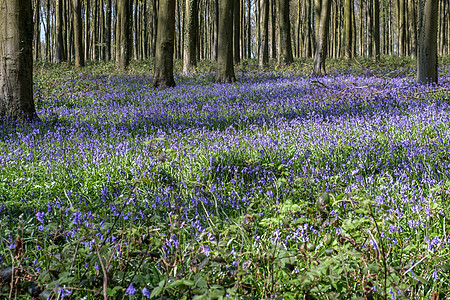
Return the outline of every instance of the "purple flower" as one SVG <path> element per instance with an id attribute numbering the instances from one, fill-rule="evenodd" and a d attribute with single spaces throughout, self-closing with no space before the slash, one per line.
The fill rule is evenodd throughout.
<path id="1" fill-rule="evenodd" d="M 132 283 L 130 283 L 130 284 L 126 290 L 126 294 L 133 295 L 137 292 Z"/>
<path id="2" fill-rule="evenodd" d="M 42 223 L 44 223 L 44 221 L 45 213 L 43 212 L 37 212 L 36 215 L 37 220 Z"/>
<path id="3" fill-rule="evenodd" d="M 151 292 L 146 288 L 148 287 L 144 287 L 142 290 L 143 297 L 144 295 L 146 298 L 150 298 L 151 294 Z"/>
<path id="4" fill-rule="evenodd" d="M 63 298 L 70 295 L 71 293 L 71 291 L 67 289 L 61 288 L 58 290 L 58 294 L 59 293 L 61 298 Z"/>

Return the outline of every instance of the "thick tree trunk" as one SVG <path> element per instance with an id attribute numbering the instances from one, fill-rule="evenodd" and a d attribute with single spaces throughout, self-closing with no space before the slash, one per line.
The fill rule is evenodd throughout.
<path id="1" fill-rule="evenodd" d="M 234 72 L 233 57 L 233 12 L 234 0 L 221 0 L 219 8 L 219 21 L 218 44 L 217 62 L 216 79 L 215 77 L 216 82 L 235 82 L 236 80 Z"/>
<path id="2" fill-rule="evenodd" d="M 184 47 L 183 70 L 184 73 L 188 73 L 193 72 L 197 64 L 197 55 L 196 51 L 198 31 L 198 0 L 187 0 L 185 10 L 185 28 Z"/>
<path id="3" fill-rule="evenodd" d="M 175 0 L 160 0 L 158 14 L 158 27 L 156 43 L 156 49 L 154 75 L 152 82 L 152 87 L 162 87 L 162 88 L 175 86 L 173 71 L 174 39 L 175 31 Z"/>
<path id="4" fill-rule="evenodd" d="M 280 9 L 279 13 L 280 21 L 279 19 L 280 32 L 279 30 L 280 38 L 280 52 L 279 63 L 282 64 L 288 65 L 292 64 L 293 60 L 292 47 L 291 37 L 290 20 L 289 15 L 290 11 L 289 4 L 289 0 L 280 0 Z"/>
<path id="5" fill-rule="evenodd" d="M 438 79 L 437 56 L 437 38 L 438 16 L 438 0 L 426 0 L 425 6 L 423 14 L 421 27 L 417 61 L 417 83 L 437 83 Z"/>
<path id="6" fill-rule="evenodd" d="M 277 29 L 276 31 L 277 20 L 276 7 L 276 3 L 274 3 L 278 0 L 272 0 L 271 9 L 271 45 L 272 59 L 276 59 L 277 57 L 277 42 L 276 35 Z"/>
<path id="7" fill-rule="evenodd" d="M 83 50 L 82 35 L 82 28 L 81 11 L 81 7 L 80 0 L 72 0 L 73 12 L 74 39 L 75 57 L 75 67 L 78 68 L 83 67 L 85 63 Z"/>
<path id="8" fill-rule="evenodd" d="M 0 50 L 2 54 L 0 58 L 0 121 L 4 118 L 10 120 L 22 122 L 37 119 L 33 98 L 33 61 L 32 52 L 33 34 L 32 9 L 31 0 L 2 0 L 0 3 Z"/>
<path id="9" fill-rule="evenodd" d="M 62 0 L 56 0 L 56 20 L 55 24 L 56 30 L 56 41 L 55 62 L 57 63 L 61 63 L 61 62 L 66 60 L 65 57 L 64 45 L 63 34 L 62 11 Z"/>
<path id="10" fill-rule="evenodd" d="M 131 12 L 131 6 L 129 0 L 118 0 L 117 5 L 116 45 L 116 63 L 119 68 L 125 70 L 129 65 L 131 54 Z"/>
<path id="11" fill-rule="evenodd" d="M 320 23 L 318 33 L 318 37 L 316 40 L 316 48 L 313 73 L 316 75 L 326 75 L 325 62 L 327 55 L 327 43 L 329 27 L 330 16 L 331 0 L 322 0 L 321 6 Z"/>
<path id="12" fill-rule="evenodd" d="M 259 64 L 262 69 L 268 66 L 269 60 L 269 46 L 268 42 L 269 36 L 269 0 L 260 0 L 260 26 L 263 26 L 260 30 L 261 38 L 260 44 L 260 48 L 259 53 L 260 51 Z"/>

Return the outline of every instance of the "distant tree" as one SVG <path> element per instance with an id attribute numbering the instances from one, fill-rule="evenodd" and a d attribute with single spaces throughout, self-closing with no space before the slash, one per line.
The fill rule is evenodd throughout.
<path id="1" fill-rule="evenodd" d="M 116 32 L 116 63 L 119 68 L 124 69 L 128 67 L 130 61 L 131 53 L 131 6 L 129 0 L 117 0 L 117 9 Z"/>
<path id="2" fill-rule="evenodd" d="M 187 73 L 193 70 L 197 64 L 197 51 L 198 25 L 198 0 L 187 0 L 185 4 L 185 28 L 184 47 L 183 68 L 183 72 Z"/>
<path id="3" fill-rule="evenodd" d="M 0 117 L 21 122 L 37 119 L 37 116 L 33 99 L 33 58 L 32 54 L 33 32 L 33 21 L 31 0 L 1 0 L 0 19 L 0 100 Z"/>
<path id="4" fill-rule="evenodd" d="M 233 58 L 233 24 L 234 0 L 221 0 L 219 7 L 218 46 L 217 57 L 216 82 L 235 82 L 236 80 L 234 71 Z"/>
<path id="5" fill-rule="evenodd" d="M 322 0 L 321 5 L 320 14 L 320 18 L 319 27 L 317 31 L 316 46 L 314 61 L 313 73 L 316 75 L 326 75 L 325 62 L 327 55 L 327 41 L 328 37 L 330 16 L 331 0 Z"/>
<path id="6" fill-rule="evenodd" d="M 176 85 L 173 74 L 174 37 L 175 31 L 175 0 L 160 0 L 159 2 L 157 34 L 156 41 L 156 49 L 154 73 L 152 84 L 153 87 L 172 87 Z"/>
<path id="7" fill-rule="evenodd" d="M 379 0 L 373 0 L 372 4 L 373 4 L 372 14 L 373 24 L 372 30 L 373 44 L 372 58 L 376 61 L 379 59 L 380 55 L 380 22 L 379 24 L 380 16 L 380 4 Z"/>
<path id="8" fill-rule="evenodd" d="M 81 9 L 81 5 L 80 0 L 72 0 L 73 12 L 73 19 L 74 37 L 75 59 L 75 67 L 78 68 L 83 67 L 85 63 L 84 56 L 82 38 L 82 30 Z"/>
<path id="9" fill-rule="evenodd" d="M 420 29 L 420 36 L 417 61 L 417 83 L 437 83 L 438 79 L 437 58 L 437 39 L 438 17 L 438 0 L 426 0 L 423 12 L 422 23 Z"/>
<path id="10" fill-rule="evenodd" d="M 105 51 L 104 58 L 107 62 L 111 60 L 111 30 L 112 10 L 112 0 L 106 0 L 105 22 L 104 38 L 105 44 Z"/>
<path id="11" fill-rule="evenodd" d="M 280 41 L 280 53 L 279 62 L 286 65 L 290 65 L 293 61 L 291 37 L 290 19 L 289 17 L 290 11 L 289 0 L 280 0 L 279 14 L 280 12 L 279 19 Z"/>
<path id="12" fill-rule="evenodd" d="M 241 31 L 240 22 L 240 12 L 241 14 L 240 8 L 240 4 L 241 0 L 234 0 L 234 16 L 233 14 L 234 22 L 233 36 L 234 38 L 233 42 L 234 48 L 234 52 L 233 56 L 235 64 L 236 63 L 240 63 L 240 29 Z"/>

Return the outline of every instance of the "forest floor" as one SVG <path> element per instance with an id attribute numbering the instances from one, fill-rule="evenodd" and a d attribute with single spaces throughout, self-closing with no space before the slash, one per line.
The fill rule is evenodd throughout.
<path id="1" fill-rule="evenodd" d="M 422 299 L 450 297 L 450 220 L 447 216 L 450 200 L 450 58 L 441 59 L 439 85 L 416 85 L 414 65 L 410 59 L 383 58 L 376 66 L 369 60 L 329 60 L 329 76 L 310 77 L 311 60 L 298 60 L 290 69 L 273 66 L 261 73 L 252 60 L 236 66 L 237 84 L 215 84 L 211 63 L 201 63 L 197 74 L 175 75 L 176 87 L 162 90 L 151 88 L 151 61 L 133 63 L 127 72 L 116 71 L 113 64 L 91 63 L 80 72 L 69 65 L 35 63 L 34 97 L 40 121 L 24 125 L 0 124 L 0 297 L 23 298 L 49 298 L 196 299 L 335 299 L 363 298 Z"/>

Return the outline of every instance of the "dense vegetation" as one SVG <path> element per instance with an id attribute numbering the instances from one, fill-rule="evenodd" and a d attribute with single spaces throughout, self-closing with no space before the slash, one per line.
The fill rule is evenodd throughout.
<path id="1" fill-rule="evenodd" d="M 189 299 L 264 298 L 293 299 L 354 298 L 429 299 L 434 295 L 450 297 L 449 224 L 447 208 L 450 204 L 450 80 L 449 59 L 441 59 L 440 86 L 417 86 L 412 61 L 408 58 L 383 58 L 376 68 L 367 60 L 351 61 L 333 60 L 326 66 L 332 74 L 319 78 L 310 77 L 312 61 L 300 59 L 287 69 L 272 68 L 260 73 L 251 60 L 236 66 L 237 84 L 215 84 L 211 66 L 202 61 L 197 74 L 174 76 L 178 87 L 162 90 L 151 88 L 150 61 L 133 64 L 127 73 L 116 71 L 113 64 L 93 64 L 78 72 L 67 64 L 54 65 L 41 62 L 35 64 L 34 96 L 40 121 L 29 124 L 1 124 L 0 132 L 0 297 L 21 298 L 56 298 Z"/>

